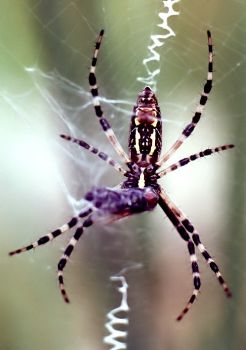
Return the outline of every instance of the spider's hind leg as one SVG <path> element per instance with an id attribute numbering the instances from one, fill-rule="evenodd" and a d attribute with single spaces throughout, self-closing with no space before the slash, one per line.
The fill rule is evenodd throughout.
<path id="1" fill-rule="evenodd" d="M 176 152 L 176 151 L 192 133 L 195 128 L 199 122 L 201 118 L 202 114 L 212 88 L 213 72 L 213 49 L 211 33 L 208 29 L 207 33 L 208 43 L 208 62 L 207 79 L 205 85 L 204 85 L 202 94 L 201 94 L 199 103 L 193 116 L 191 121 L 183 130 L 181 135 L 166 153 L 162 155 L 160 159 L 157 164 L 161 166 L 170 158 L 172 154 Z"/>
<path id="2" fill-rule="evenodd" d="M 90 71 L 88 80 L 89 80 L 90 89 L 93 101 L 96 116 L 97 116 L 100 124 L 106 136 L 113 147 L 118 154 L 125 163 L 129 163 L 130 161 L 129 157 L 123 149 L 114 132 L 105 116 L 100 103 L 99 95 L 96 76 L 96 69 L 97 59 L 101 44 L 102 39 L 104 34 L 104 30 L 101 30 L 97 40 L 91 63 Z"/>

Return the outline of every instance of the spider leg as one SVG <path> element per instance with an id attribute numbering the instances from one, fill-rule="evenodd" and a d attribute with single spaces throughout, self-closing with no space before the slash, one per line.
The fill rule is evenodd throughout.
<path id="1" fill-rule="evenodd" d="M 232 148 L 235 146 L 231 144 L 229 144 L 227 145 L 220 146 L 218 147 L 205 149 L 205 150 L 195 154 L 193 154 L 187 157 L 182 159 L 166 168 L 166 169 L 160 171 L 158 174 L 159 177 L 163 177 L 164 176 L 168 173 L 176 170 L 179 168 L 188 164 L 192 161 L 217 153 L 221 151 L 227 150 Z"/>
<path id="2" fill-rule="evenodd" d="M 200 290 L 201 282 L 198 264 L 196 255 L 195 250 L 195 245 L 191 239 L 189 234 L 180 221 L 172 207 L 172 205 L 169 199 L 162 188 L 160 195 L 159 201 L 158 203 L 172 223 L 178 232 L 181 238 L 187 242 L 187 247 L 189 252 L 192 271 L 193 280 L 194 288 L 191 296 L 185 307 L 176 319 L 180 321 L 189 310 L 196 299 Z"/>
<path id="3" fill-rule="evenodd" d="M 210 31 L 207 31 L 208 43 L 208 67 L 207 80 L 204 86 L 204 88 L 200 98 L 199 104 L 196 109 L 195 113 L 191 121 L 184 129 L 181 135 L 178 139 L 171 147 L 160 159 L 157 163 L 160 166 L 169 159 L 172 154 L 178 149 L 191 134 L 200 120 L 205 105 L 207 101 L 212 88 L 212 83 L 213 75 L 212 77 L 213 67 L 213 51 L 212 40 Z"/>
<path id="4" fill-rule="evenodd" d="M 125 163 L 129 163 L 131 161 L 127 155 L 120 144 L 115 134 L 108 121 L 105 117 L 103 111 L 101 107 L 98 90 L 97 82 L 95 73 L 96 69 L 97 58 L 101 43 L 103 35 L 104 35 L 104 30 L 101 31 L 97 40 L 95 48 L 92 59 L 89 76 L 89 83 L 96 115 L 98 118 L 101 126 L 108 139 L 114 148 L 115 150 L 124 161 Z"/>
<path id="5" fill-rule="evenodd" d="M 77 225 L 79 218 L 85 217 L 89 215 L 92 211 L 92 209 L 90 208 L 86 208 L 85 210 L 81 212 L 78 216 L 74 217 L 67 223 L 63 225 L 57 229 L 41 237 L 36 241 L 27 246 L 18 249 L 13 251 L 9 252 L 9 255 L 12 256 L 35 248 L 39 246 L 47 243 L 73 227 Z"/>
<path id="6" fill-rule="evenodd" d="M 82 226 L 78 227 L 74 235 L 69 242 L 69 243 L 65 250 L 63 255 L 60 260 L 58 264 L 58 277 L 59 287 L 62 295 L 65 302 L 69 303 L 69 299 L 65 289 L 63 275 L 63 271 L 66 265 L 68 260 L 72 253 L 76 244 L 80 238 L 83 233 L 85 227 L 90 227 L 93 223 L 91 216 L 91 215 L 83 222 Z"/>
<path id="7" fill-rule="evenodd" d="M 195 229 L 194 227 L 188 219 L 188 218 L 183 215 L 182 222 L 183 225 L 186 229 L 192 235 L 192 239 L 195 244 L 206 261 L 206 262 L 210 268 L 215 274 L 227 297 L 232 297 L 232 294 L 220 271 L 218 266 L 212 258 L 210 254 L 208 252 L 205 246 L 201 243 L 200 238 L 198 233 Z"/>
<path id="8" fill-rule="evenodd" d="M 189 220 L 185 215 L 170 199 L 164 191 L 162 188 L 161 197 L 164 198 L 167 202 L 168 200 L 169 205 L 176 217 L 182 225 L 183 227 L 186 231 L 191 236 L 192 240 L 199 250 L 202 255 L 206 261 L 206 262 L 210 268 L 215 274 L 227 297 L 231 297 L 233 295 L 232 294 L 229 288 L 221 274 L 218 266 L 212 258 L 205 247 L 201 242 L 200 239 L 199 234 Z"/>
<path id="9" fill-rule="evenodd" d="M 77 144 L 83 148 L 86 149 L 93 154 L 97 155 L 100 159 L 104 160 L 107 164 L 111 165 L 117 171 L 123 174 L 124 175 L 126 174 L 126 170 L 123 169 L 119 163 L 115 161 L 105 153 L 90 145 L 86 142 L 82 140 L 76 138 L 70 137 L 72 136 L 64 135 L 63 134 L 59 136 L 66 140 Z"/>

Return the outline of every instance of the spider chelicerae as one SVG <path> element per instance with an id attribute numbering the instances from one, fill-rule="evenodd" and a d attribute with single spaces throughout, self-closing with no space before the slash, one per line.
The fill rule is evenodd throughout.
<path id="1" fill-rule="evenodd" d="M 207 79 L 198 105 L 190 123 L 184 128 L 180 136 L 167 152 L 161 154 L 162 146 L 162 119 L 156 96 L 150 87 L 146 86 L 139 94 L 131 117 L 128 148 L 129 155 L 124 151 L 103 112 L 100 102 L 95 72 L 98 54 L 104 33 L 102 29 L 97 40 L 91 64 L 89 76 L 89 82 L 95 113 L 106 136 L 128 169 L 127 171 L 117 162 L 104 153 L 84 141 L 65 135 L 59 135 L 64 139 L 75 143 L 100 158 L 127 178 L 118 188 L 94 187 L 84 196 L 87 203 L 85 208 L 68 222 L 57 229 L 43 236 L 33 243 L 8 254 L 12 256 L 32 249 L 47 243 L 71 228 L 78 226 L 74 235 L 70 240 L 58 264 L 58 279 L 60 290 L 65 302 L 70 302 L 64 286 L 63 271 L 76 244 L 86 228 L 95 223 L 102 222 L 107 223 L 135 214 L 153 210 L 158 204 L 174 226 L 181 238 L 186 242 L 191 264 L 194 288 L 192 294 L 185 307 L 176 319 L 180 321 L 188 311 L 198 296 L 201 284 L 200 274 L 195 250 L 197 247 L 210 268 L 215 274 L 227 297 L 231 297 L 231 293 L 215 262 L 201 241 L 198 233 L 184 213 L 173 203 L 163 188 L 158 184 L 158 180 L 167 174 L 200 158 L 233 148 L 232 143 L 213 148 L 208 148 L 200 152 L 191 155 L 165 168 L 165 164 L 169 159 L 192 133 L 200 119 L 209 94 L 212 88 L 213 52 L 211 33 L 207 30 L 208 44 L 208 68 Z M 79 223 L 83 217 L 84 221 Z"/>

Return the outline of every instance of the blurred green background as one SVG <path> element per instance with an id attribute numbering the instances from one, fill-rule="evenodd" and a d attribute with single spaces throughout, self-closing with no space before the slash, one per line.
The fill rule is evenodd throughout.
<path id="1" fill-rule="evenodd" d="M 119 295 L 109 277 L 124 268 L 141 264 L 141 269 L 130 269 L 127 275 L 130 307 L 128 349 L 155 350 L 197 349 L 226 350 L 246 348 L 245 331 L 246 325 L 245 226 L 245 142 L 246 130 L 245 113 L 246 3 L 242 1 L 205 0 L 195 1 L 182 0 L 174 6 L 180 14 L 169 19 L 169 24 L 177 35 L 166 41 L 163 47 L 159 48 L 161 73 L 157 78 L 157 93 L 164 120 L 164 148 L 167 149 L 190 120 L 206 77 L 207 61 L 206 30 L 212 31 L 215 48 L 215 84 L 204 115 L 195 133 L 173 160 L 209 147 L 230 143 L 237 144 L 234 150 L 195 163 L 169 175 L 161 181 L 172 198 L 187 214 L 200 233 L 203 241 L 219 265 L 233 292 L 233 299 L 227 301 L 214 276 L 201 258 L 202 292 L 190 312 L 181 323 L 176 323 L 175 318 L 184 306 L 192 290 L 192 279 L 186 246 L 160 210 L 122 221 L 111 226 L 91 228 L 82 238 L 65 271 L 66 286 L 72 302 L 69 306 L 63 303 L 57 287 L 56 266 L 71 233 L 43 248 L 12 258 L 7 257 L 8 251 L 29 243 L 41 235 L 65 223 L 81 205 L 80 198 L 93 185 L 113 186 L 121 181 L 117 174 L 100 161 L 59 139 L 59 134 L 66 132 L 85 139 L 117 158 L 101 132 L 94 115 L 88 88 L 87 78 L 93 46 L 99 30 L 103 27 L 106 31 L 98 65 L 97 76 L 107 115 L 122 143 L 127 146 L 129 117 L 138 92 L 144 87 L 136 79 L 147 74 L 141 61 L 148 56 L 147 46 L 151 44 L 150 34 L 164 34 L 157 25 L 161 23 L 158 13 L 164 11 L 162 1 L 120 1 L 98 0 L 82 1 L 13 0 L 1 2 L 0 6 L 1 144 L 1 225 L 0 350 L 45 349 L 63 350 L 92 349 L 110 349 L 101 341 L 107 333 L 104 328 L 106 313 L 120 303 Z"/>

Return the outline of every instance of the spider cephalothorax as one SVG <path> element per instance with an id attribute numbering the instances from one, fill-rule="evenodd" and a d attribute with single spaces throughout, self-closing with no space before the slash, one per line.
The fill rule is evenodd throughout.
<path id="1" fill-rule="evenodd" d="M 101 108 L 95 72 L 98 54 L 104 31 L 102 30 L 99 35 L 94 52 L 89 77 L 89 81 L 95 112 L 100 124 L 108 139 L 128 169 L 126 171 L 119 163 L 86 142 L 66 135 L 60 135 L 64 139 L 73 142 L 97 156 L 127 178 L 116 188 L 94 187 L 84 196 L 87 204 L 81 212 L 59 228 L 43 236 L 33 243 L 29 245 L 8 253 L 14 255 L 34 248 L 50 241 L 73 227 L 78 226 L 58 264 L 58 280 L 61 292 L 65 301 L 69 301 L 64 285 L 63 276 L 63 271 L 76 244 L 86 228 L 94 224 L 104 222 L 108 223 L 130 215 L 153 210 L 158 204 L 176 229 L 179 235 L 186 243 L 190 259 L 194 287 L 191 297 L 183 310 L 176 319 L 180 321 L 188 311 L 196 299 L 201 285 L 200 274 L 196 254 L 196 248 L 199 250 L 209 267 L 214 272 L 226 295 L 230 297 L 231 293 L 215 262 L 201 241 L 198 233 L 185 215 L 171 200 L 164 189 L 158 183 L 158 179 L 175 170 L 196 160 L 234 147 L 230 144 L 208 149 L 191 155 L 163 169 L 166 162 L 191 134 L 198 123 L 212 87 L 213 56 L 211 35 L 208 30 L 208 68 L 207 79 L 198 105 L 190 123 L 184 129 L 179 137 L 169 150 L 161 155 L 162 141 L 162 121 L 159 107 L 155 94 L 148 85 L 138 96 L 137 103 L 134 107 L 130 125 L 129 142 L 129 155 L 124 151 L 112 129 Z M 85 218 L 82 223 L 81 218 Z"/>
<path id="2" fill-rule="evenodd" d="M 160 188 L 157 182 L 159 178 L 159 176 L 156 171 L 158 170 L 159 166 L 149 163 L 148 165 L 145 161 L 144 166 L 136 163 L 131 163 L 127 164 L 130 170 L 126 172 L 125 176 L 128 178 L 125 182 L 124 180 L 122 187 L 125 188 L 143 188 L 149 186 L 153 187 L 158 192 Z"/>

